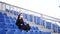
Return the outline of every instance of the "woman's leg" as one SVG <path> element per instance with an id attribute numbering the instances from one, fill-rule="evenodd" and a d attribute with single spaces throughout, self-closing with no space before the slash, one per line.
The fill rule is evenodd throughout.
<path id="1" fill-rule="evenodd" d="M 28 32 L 30 29 L 30 27 L 28 23 L 26 26 L 26 31 Z"/>

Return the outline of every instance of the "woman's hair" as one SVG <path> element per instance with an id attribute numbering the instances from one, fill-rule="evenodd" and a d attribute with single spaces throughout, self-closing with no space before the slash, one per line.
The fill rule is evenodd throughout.
<path id="1" fill-rule="evenodd" d="M 19 19 L 22 13 L 19 14 L 17 19 Z"/>

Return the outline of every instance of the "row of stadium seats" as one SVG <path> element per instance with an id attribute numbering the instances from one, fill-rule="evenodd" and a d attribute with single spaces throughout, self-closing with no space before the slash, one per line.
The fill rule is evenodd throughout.
<path id="1" fill-rule="evenodd" d="M 45 20 L 44 20 L 39 17 L 27 14 L 24 14 L 24 18 L 30 21 L 30 22 L 35 22 L 33 23 L 41 25 L 45 26 Z M 46 21 L 46 28 L 51 29 L 51 23 Z M 34 20 L 35 21 L 33 21 L 33 20 Z M 49 25 L 48 26 L 48 24 L 49 24 Z"/>
<path id="2" fill-rule="evenodd" d="M 13 29 L 7 30 L 3 29 L 2 31 L 0 28 L 0 34 L 51 34 L 51 32 L 45 32 L 41 31 L 37 30 L 39 31 L 33 30 L 31 30 L 27 32 L 23 30 L 21 32 L 19 29 L 11 30 Z"/>
<path id="3" fill-rule="evenodd" d="M 19 13 L 18 11 L 7 9 L 4 10 L 7 12 L 9 12 L 17 16 Z"/>
<path id="4" fill-rule="evenodd" d="M 56 25 L 56 26 L 53 26 L 53 25 L 55 25 L 55 24 L 53 24 L 51 22 L 46 21 L 42 19 L 40 17 L 34 16 L 33 15 L 29 15 L 29 14 L 23 13 L 24 14 L 24 18 L 30 21 L 30 22 L 34 22 L 35 24 L 44 26 L 45 28 L 51 29 L 52 28 L 54 32 L 60 32 L 60 26 Z M 35 20 L 33 21 L 33 20 Z M 59 28 L 57 29 L 57 28 Z M 33 19 L 32 18 L 33 18 Z M 53 27 L 52 26 L 53 26 Z M 56 27 L 57 26 L 57 27 Z"/>

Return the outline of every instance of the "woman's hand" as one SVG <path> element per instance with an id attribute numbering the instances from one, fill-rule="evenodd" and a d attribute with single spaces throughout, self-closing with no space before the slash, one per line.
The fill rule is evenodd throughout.
<path id="1" fill-rule="evenodd" d="M 19 24 L 22 25 L 24 24 Z"/>

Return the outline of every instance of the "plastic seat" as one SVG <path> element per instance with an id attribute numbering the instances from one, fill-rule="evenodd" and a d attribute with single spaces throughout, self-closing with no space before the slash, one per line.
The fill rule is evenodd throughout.
<path id="1" fill-rule="evenodd" d="M 42 20 L 42 18 L 40 24 L 44 26 L 45 28 L 45 20 Z"/>
<path id="2" fill-rule="evenodd" d="M 35 30 L 38 30 L 38 27 L 35 27 Z"/>
<path id="3" fill-rule="evenodd" d="M 13 24 L 13 29 L 18 29 L 18 26 L 15 24 Z"/>
<path id="4" fill-rule="evenodd" d="M 14 11 L 14 15 L 18 15 L 18 12 L 16 11 Z"/>
<path id="5" fill-rule="evenodd" d="M 6 19 L 9 19 L 9 16 L 5 16 Z"/>
<path id="6" fill-rule="evenodd" d="M 6 12 L 9 12 L 9 9 L 5 9 Z"/>
<path id="7" fill-rule="evenodd" d="M 20 30 L 18 29 L 16 29 L 14 34 L 22 34 Z"/>
<path id="8" fill-rule="evenodd" d="M 34 16 L 34 22 L 37 23 L 37 16 Z"/>
<path id="9" fill-rule="evenodd" d="M 42 32 L 40 31 L 38 31 L 38 34 L 42 34 Z"/>
<path id="10" fill-rule="evenodd" d="M 58 33 L 60 33 L 60 27 L 58 27 Z"/>
<path id="11" fill-rule="evenodd" d="M 5 23 L 5 29 L 14 29 L 14 28 L 12 24 L 9 24 Z"/>
<path id="12" fill-rule="evenodd" d="M 11 20 L 11 23 L 15 23 L 17 21 L 13 18 L 9 19 Z"/>
<path id="13" fill-rule="evenodd" d="M 16 20 L 16 17 L 13 17 L 14 20 Z"/>
<path id="14" fill-rule="evenodd" d="M 52 27 L 53 31 L 53 32 L 57 32 L 58 25 L 54 24 L 52 24 L 53 29 Z"/>
<path id="15" fill-rule="evenodd" d="M 17 16 L 19 14 L 17 10 L 16 13 Z"/>
<path id="16" fill-rule="evenodd" d="M 32 25 L 30 30 L 35 30 L 34 25 L 33 27 Z"/>
<path id="17" fill-rule="evenodd" d="M 0 14 L 0 19 L 5 17 L 3 15 L 1 11 Z"/>
<path id="18" fill-rule="evenodd" d="M 51 34 L 51 32 L 45 32 L 45 34 Z"/>
<path id="19" fill-rule="evenodd" d="M 33 31 L 34 30 L 31 30 L 26 33 L 28 34 L 34 34 Z"/>
<path id="20" fill-rule="evenodd" d="M 38 34 L 40 32 L 38 30 L 34 30 L 33 33 L 34 34 Z"/>
<path id="21" fill-rule="evenodd" d="M 28 19 L 27 14 L 23 13 L 24 18 L 27 19 L 27 17 Z"/>
<path id="22" fill-rule="evenodd" d="M 13 14 L 14 11 L 13 10 L 9 10 L 11 11 L 9 12 Z"/>
<path id="23" fill-rule="evenodd" d="M 22 30 L 21 34 L 27 34 L 27 32 L 23 30 Z"/>
<path id="24" fill-rule="evenodd" d="M 2 16 L 1 14 L 0 19 L 4 18 L 3 14 Z"/>
<path id="25" fill-rule="evenodd" d="M 51 22 L 46 22 L 46 28 L 51 29 Z"/>
<path id="26" fill-rule="evenodd" d="M 11 23 L 9 19 L 6 19 L 6 23 Z"/>
<path id="27" fill-rule="evenodd" d="M 7 34 L 14 34 L 15 31 L 13 30 L 9 30 L 8 29 Z"/>
<path id="28" fill-rule="evenodd" d="M 37 23 L 35 24 L 40 24 L 40 17 L 37 17 Z"/>
<path id="29" fill-rule="evenodd" d="M 6 34 L 6 32 L 3 28 L 2 31 L 0 28 L 0 34 Z"/>
<path id="30" fill-rule="evenodd" d="M 32 23 L 33 19 L 32 15 L 29 15 L 29 21 L 31 21 Z"/>
<path id="31" fill-rule="evenodd" d="M 4 29 L 4 23 L 0 23 L 0 29 Z"/>
<path id="32" fill-rule="evenodd" d="M 5 21 L 3 17 L 1 20 L 0 18 L 0 24 L 1 22 L 4 23 Z"/>
<path id="33" fill-rule="evenodd" d="M 5 16 L 7 16 L 7 14 L 5 13 L 2 14 Z"/>
<path id="34" fill-rule="evenodd" d="M 2 12 L 0 12 L 0 15 L 2 15 Z"/>

